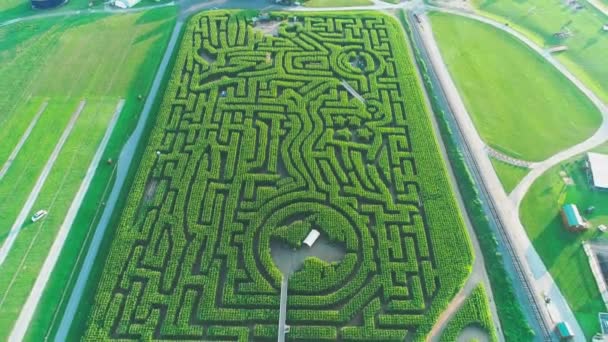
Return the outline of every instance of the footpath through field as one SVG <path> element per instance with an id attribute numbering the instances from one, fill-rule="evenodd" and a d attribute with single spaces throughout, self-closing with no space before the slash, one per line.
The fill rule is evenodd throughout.
<path id="1" fill-rule="evenodd" d="M 24 224 L 30 214 L 38 196 L 59 154 L 72 131 L 77 120 L 85 106 L 86 102 L 84 99 L 79 105 L 75 112 L 73 113 L 69 122 L 58 142 L 55 147 L 27 200 L 11 228 L 8 236 L 0 249 L 0 267 L 4 262 L 9 252 Z"/>
<path id="2" fill-rule="evenodd" d="M 534 168 L 513 191 L 509 200 L 501 185 L 483 148 L 483 143 L 471 120 L 442 59 L 430 30 L 423 30 L 425 43 L 431 52 L 431 57 L 435 70 L 439 73 L 443 87 L 449 95 L 451 103 L 460 125 L 465 133 L 468 143 L 474 151 L 475 158 L 490 193 L 496 203 L 500 203 L 498 210 L 502 221 L 508 229 L 509 240 L 513 241 L 517 253 L 527 266 L 526 272 L 534 287 L 536 296 L 540 298 L 541 294 L 545 294 L 552 299 L 552 305 L 545 308 L 542 312 L 548 322 L 556 323 L 560 321 L 567 321 L 574 331 L 575 335 L 582 339 L 584 335 L 568 304 L 531 243 L 519 218 L 519 206 L 523 197 L 533 182 L 548 169 L 562 161 L 596 146 L 608 139 L 608 113 L 605 106 L 594 93 L 587 88 L 563 66 L 524 36 L 505 26 L 492 20 L 471 13 L 434 7 L 430 7 L 433 9 L 467 17 L 487 23 L 511 34 L 540 54 L 568 78 L 598 107 L 602 114 L 603 122 L 601 126 L 593 136 L 580 144 L 559 153 L 542 162 L 537 163 Z"/>
<path id="3" fill-rule="evenodd" d="M 117 105 L 109 125 L 101 142 L 98 147 L 94 156 L 88 168 L 85 176 L 72 202 L 55 240 L 50 250 L 25 304 L 22 308 L 19 316 L 9 338 L 9 341 L 20 341 L 24 338 L 40 299 L 52 272 L 54 269 L 69 232 L 91 182 L 109 141 L 119 116 L 125 104 L 125 100 L 121 99 Z"/>
<path id="4" fill-rule="evenodd" d="M 11 153 L 9 157 L 0 170 L 0 179 L 1 181 L 17 156 L 23 146 L 29 137 L 32 131 L 36 125 L 40 117 L 45 110 L 48 104 L 48 101 L 44 101 L 40 108 L 32 120 L 30 124 L 15 147 Z"/>
<path id="5" fill-rule="evenodd" d="M 73 321 L 87 282 L 107 228 L 110 219 L 114 211 L 115 205 L 122 190 L 132 161 L 138 145 L 140 141 L 151 110 L 157 96 L 164 75 L 178 40 L 183 24 L 183 20 L 178 20 L 174 27 L 167 47 L 160 65 L 153 81 L 150 92 L 146 100 L 145 104 L 134 131 L 121 152 L 117 162 L 117 170 L 115 182 L 100 220 L 97 226 L 93 237 L 74 287 L 71 294 L 65 311 L 62 318 L 56 335 L 54 341 L 61 342 L 66 341 L 72 321 Z"/>

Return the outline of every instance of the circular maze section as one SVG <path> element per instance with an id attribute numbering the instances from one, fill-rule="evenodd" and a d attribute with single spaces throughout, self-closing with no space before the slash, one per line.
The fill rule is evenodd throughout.
<path id="1" fill-rule="evenodd" d="M 472 262 L 469 241 L 448 178 L 402 29 L 395 19 L 377 12 L 304 14 L 271 13 L 268 23 L 257 22 L 238 11 L 217 11 L 198 14 L 188 22 L 168 87 L 108 255 L 91 310 L 85 340 L 152 340 L 277 341 L 281 281 L 288 278 L 287 341 L 396 341 L 423 340 L 437 318 L 466 279 Z M 263 27 L 270 24 L 277 29 L 271 33 Z M 312 244 L 306 237 L 316 231 Z"/>

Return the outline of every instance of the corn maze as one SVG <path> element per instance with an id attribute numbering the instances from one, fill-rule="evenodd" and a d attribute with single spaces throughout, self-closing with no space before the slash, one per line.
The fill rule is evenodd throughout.
<path id="1" fill-rule="evenodd" d="M 285 20 L 274 35 L 263 33 L 238 12 L 215 11 L 197 15 L 188 24 L 167 91 L 108 256 L 91 312 L 85 340 L 141 340 L 276 341 L 281 273 L 271 257 L 271 242 L 280 240 L 295 248 L 311 226 L 320 231 L 322 238 L 345 250 L 342 260 L 330 263 L 311 257 L 289 279 L 287 340 L 365 341 L 422 340 L 468 275 L 472 258 L 467 237 L 448 179 L 400 25 L 390 17 L 374 12 L 290 16 L 278 13 Z"/>

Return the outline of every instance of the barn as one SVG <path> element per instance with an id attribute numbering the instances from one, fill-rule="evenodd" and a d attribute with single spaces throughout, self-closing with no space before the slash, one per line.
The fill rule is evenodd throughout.
<path id="1" fill-rule="evenodd" d="M 588 168 L 591 184 L 597 189 L 604 190 L 608 190 L 608 155 L 597 153 L 590 152 L 587 154 Z"/>
<path id="2" fill-rule="evenodd" d="M 580 231 L 586 229 L 585 221 L 583 219 L 580 214 L 577 206 L 573 204 L 567 204 L 562 207 L 561 212 L 562 220 L 564 225 L 567 230 L 574 231 Z"/>
<path id="3" fill-rule="evenodd" d="M 31 0 L 31 4 L 33 8 L 38 9 L 47 9 L 54 8 L 63 4 L 67 2 L 67 0 Z"/>

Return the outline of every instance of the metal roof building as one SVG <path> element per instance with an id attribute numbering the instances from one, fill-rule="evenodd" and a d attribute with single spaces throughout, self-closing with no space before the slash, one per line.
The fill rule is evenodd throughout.
<path id="1" fill-rule="evenodd" d="M 312 229 L 306 237 L 303 242 L 305 244 L 309 246 L 310 248 L 314 244 L 320 235 L 320 233 L 318 230 L 314 229 Z"/>
<path id="2" fill-rule="evenodd" d="M 562 322 L 558 323 L 556 328 L 558 333 L 558 335 L 561 340 L 566 340 L 571 339 L 575 336 L 574 335 L 572 331 L 567 322 Z"/>
<path id="3" fill-rule="evenodd" d="M 608 189 L 608 155 L 590 152 L 587 155 L 590 172 L 593 184 L 596 188 L 603 189 Z"/>
<path id="4" fill-rule="evenodd" d="M 572 230 L 580 230 L 585 228 L 585 223 L 579 212 L 577 206 L 573 204 L 565 204 L 561 210 L 561 214 L 563 222 L 567 229 Z"/>
<path id="5" fill-rule="evenodd" d="M 116 0 L 113 2 L 114 6 L 115 6 L 122 9 L 130 8 L 134 6 L 140 2 L 142 0 Z"/>

